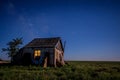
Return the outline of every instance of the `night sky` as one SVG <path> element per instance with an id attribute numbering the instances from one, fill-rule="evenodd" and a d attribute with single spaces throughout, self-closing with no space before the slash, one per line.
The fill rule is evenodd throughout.
<path id="1" fill-rule="evenodd" d="M 23 43 L 24 43 L 21 47 L 23 46 L 35 38 L 52 37 L 61 37 L 63 42 L 66 41 L 65 56 L 65 60 L 81 60 L 110 61 L 120 61 L 120 1 L 118 0 L 0 0 L 0 49 L 4 47 L 6 47 L 6 43 L 7 43 L 11 40 L 17 37 L 23 37 Z M 0 58 L 4 59 L 8 59 L 6 54 L 2 52 L 0 52 Z"/>

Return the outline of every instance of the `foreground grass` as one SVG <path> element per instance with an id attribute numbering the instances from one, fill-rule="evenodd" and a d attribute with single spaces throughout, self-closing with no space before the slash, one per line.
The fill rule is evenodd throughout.
<path id="1" fill-rule="evenodd" d="M 37 66 L 30 66 L 32 65 L 28 66 L 0 66 L 0 80 L 120 80 L 120 62 L 88 62 L 72 61 L 68 61 L 69 65 L 65 65 L 64 67 L 58 68 L 53 68 L 47 67 L 49 68 L 44 68 Z"/>

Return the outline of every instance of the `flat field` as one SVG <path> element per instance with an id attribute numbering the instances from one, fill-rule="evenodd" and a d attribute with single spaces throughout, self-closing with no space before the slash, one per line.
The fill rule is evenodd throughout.
<path id="1" fill-rule="evenodd" d="M 13 65 L 15 66 L 7 65 L 0 65 L 0 80 L 120 80 L 120 62 L 110 62 L 100 61 L 102 62 L 98 61 L 67 61 L 68 65 L 67 63 L 64 67 L 55 67 L 57 68 L 50 67 L 44 68 L 37 66 L 30 65 L 28 66 L 17 66 Z"/>

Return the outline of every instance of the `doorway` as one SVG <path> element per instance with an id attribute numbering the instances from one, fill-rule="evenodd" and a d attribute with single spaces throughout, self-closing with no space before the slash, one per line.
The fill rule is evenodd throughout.
<path id="1" fill-rule="evenodd" d="M 24 53 L 23 57 L 22 61 L 23 59 L 23 65 L 28 65 L 32 64 L 31 53 Z"/>

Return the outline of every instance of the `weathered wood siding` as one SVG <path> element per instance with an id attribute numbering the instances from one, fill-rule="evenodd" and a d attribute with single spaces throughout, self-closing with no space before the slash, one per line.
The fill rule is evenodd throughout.
<path id="1" fill-rule="evenodd" d="M 24 48 L 23 55 L 26 53 L 30 53 L 31 54 L 31 58 L 33 61 L 34 62 L 35 62 L 34 57 L 34 51 L 36 50 L 40 50 L 41 52 L 41 56 L 42 56 L 47 53 L 49 54 L 49 58 L 48 59 L 50 60 L 47 60 L 50 65 L 53 66 L 54 64 L 54 48 L 41 48 L 38 47 L 34 48 Z"/>
<path id="2" fill-rule="evenodd" d="M 64 53 L 62 49 L 62 47 L 60 43 L 60 41 L 56 44 L 55 49 L 55 59 L 54 60 L 55 66 L 57 66 L 56 64 L 57 60 L 60 64 L 61 62 L 61 65 L 64 65 Z"/>

